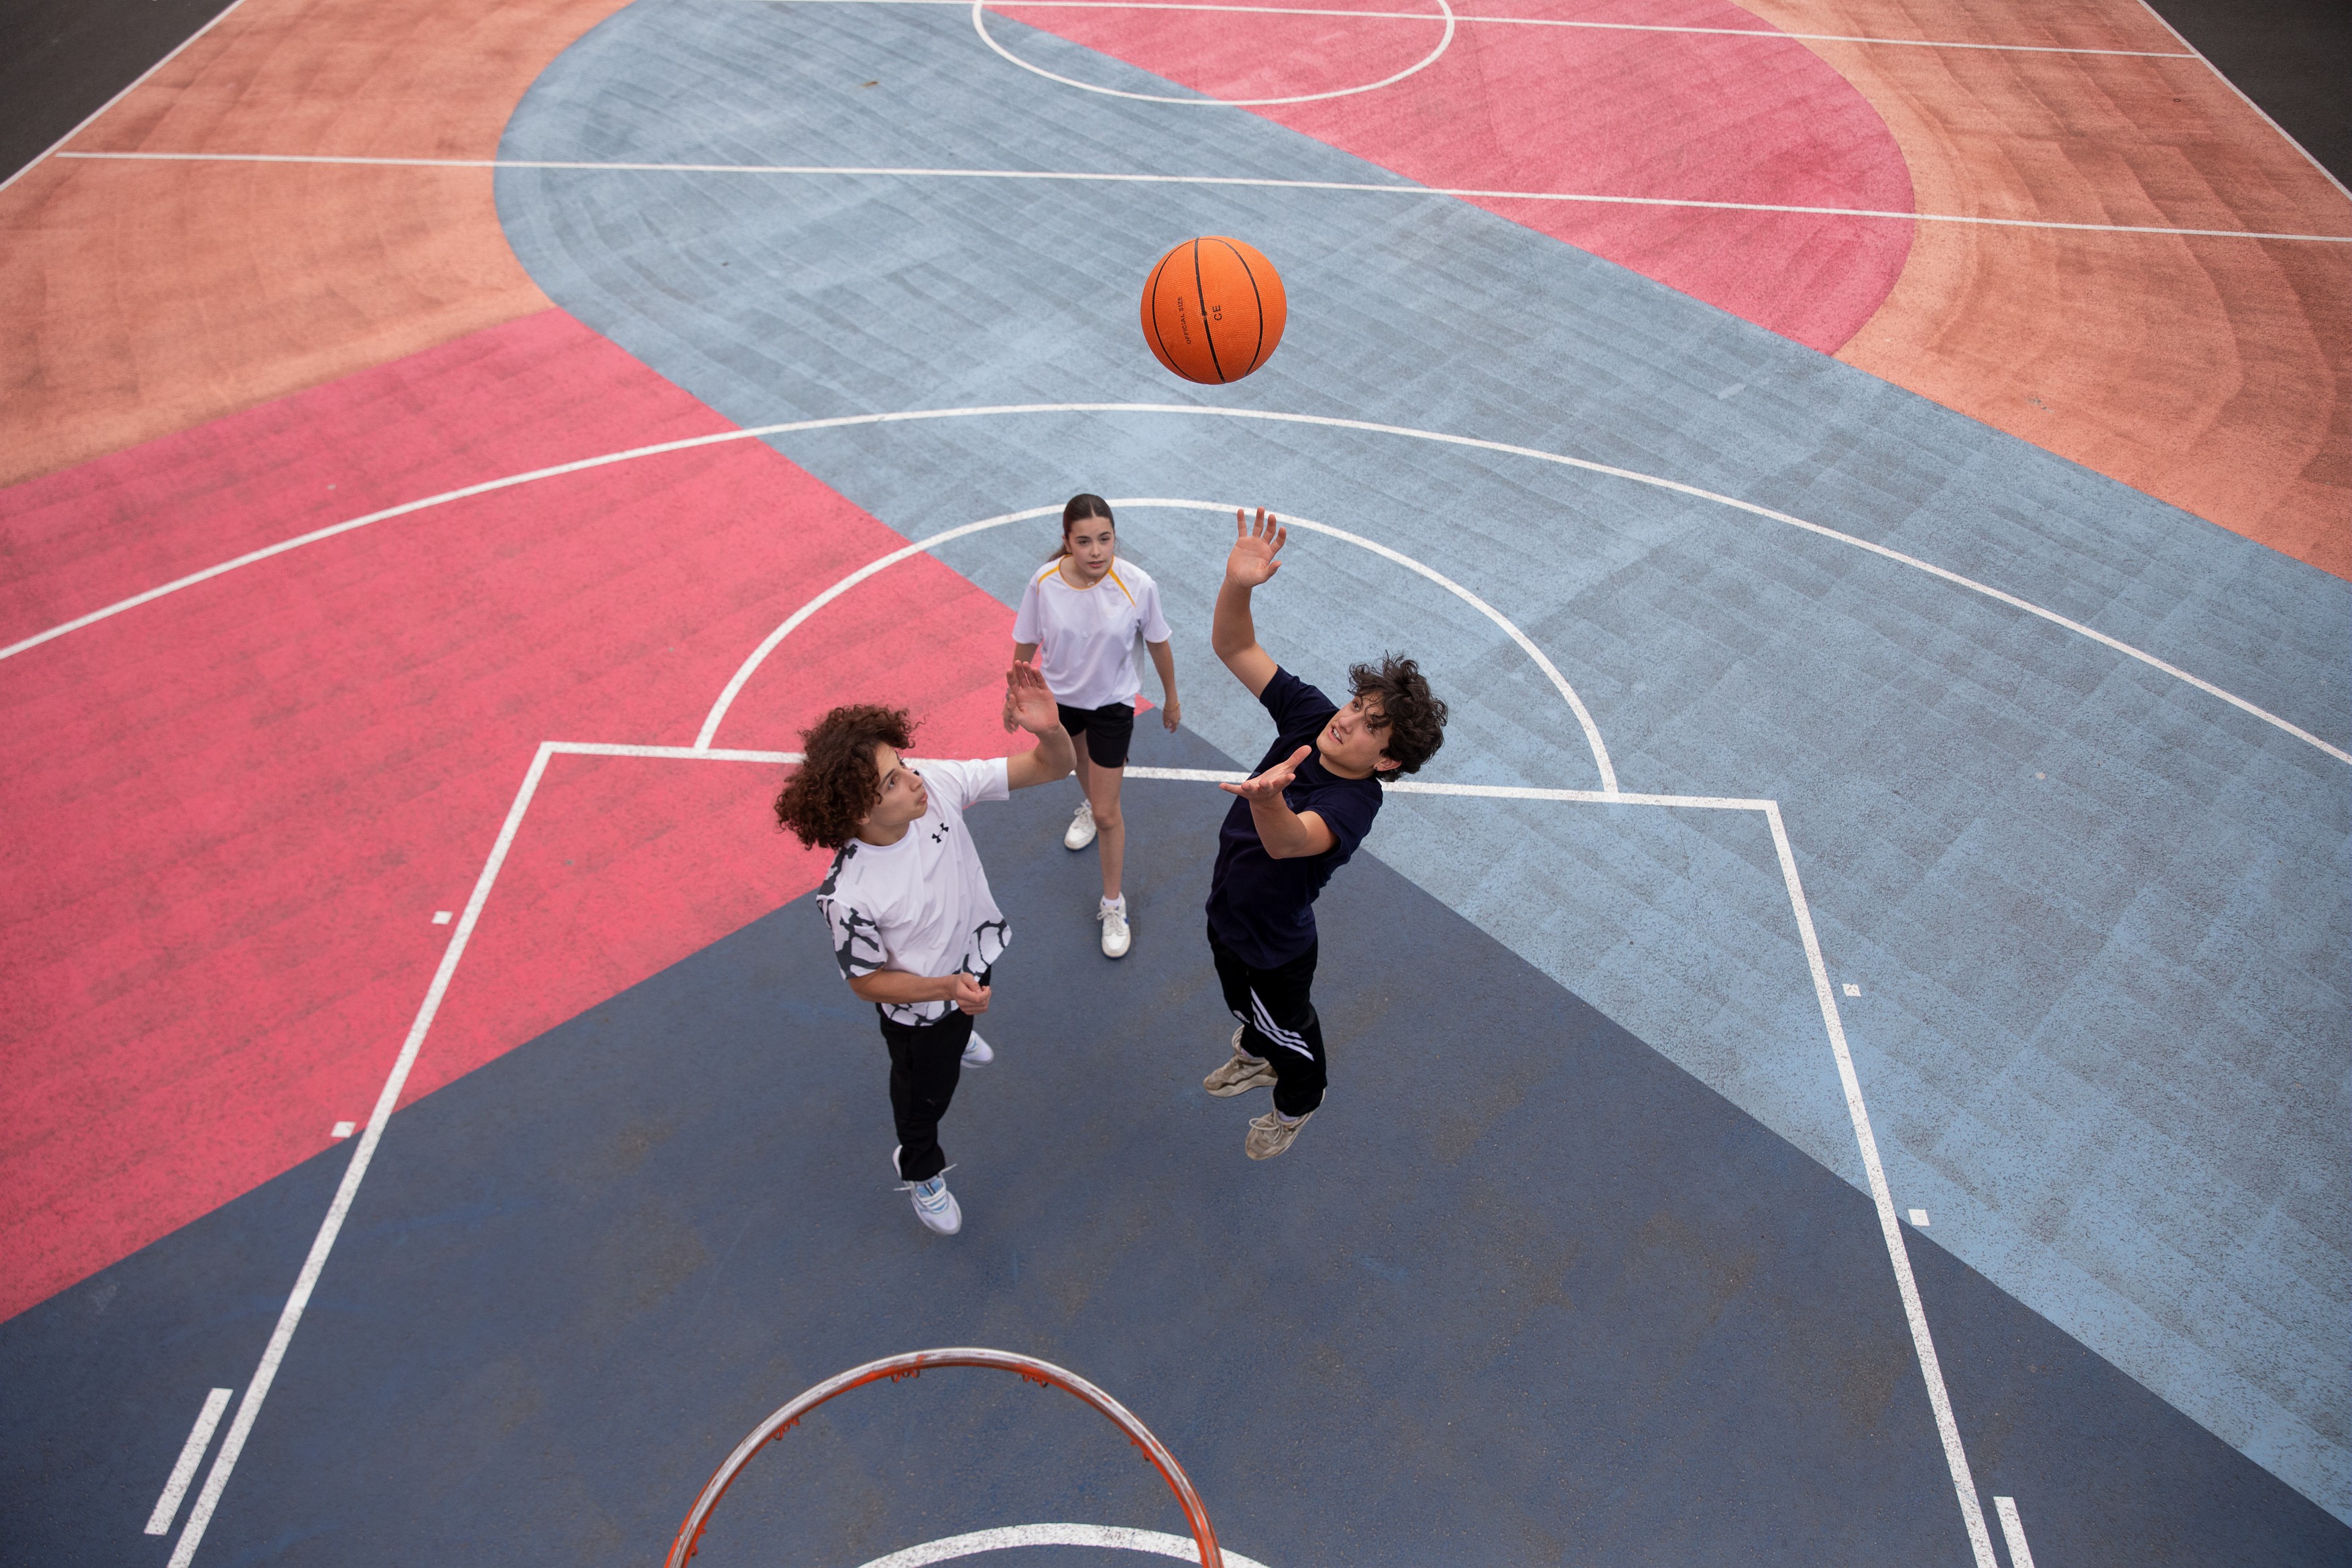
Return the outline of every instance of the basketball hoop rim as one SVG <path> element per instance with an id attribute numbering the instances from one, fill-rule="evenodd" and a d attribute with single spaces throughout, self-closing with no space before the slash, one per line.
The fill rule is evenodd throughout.
<path id="1" fill-rule="evenodd" d="M 1012 1372 L 1031 1383 L 1062 1389 L 1104 1416 L 1140 1448 L 1172 1490 L 1192 1531 L 1203 1568 L 1223 1568 L 1223 1560 L 1204 1507 L 1184 1470 L 1165 1446 L 1124 1406 L 1087 1380 L 1054 1364 L 1015 1353 L 976 1347 L 954 1347 L 904 1353 L 865 1364 L 816 1384 L 770 1415 L 725 1458 L 702 1490 L 674 1538 L 664 1568 L 684 1568 L 696 1552 L 713 1511 L 737 1476 L 762 1446 L 782 1437 L 806 1414 L 842 1394 L 874 1382 L 916 1376 L 933 1368 L 971 1367 Z"/>

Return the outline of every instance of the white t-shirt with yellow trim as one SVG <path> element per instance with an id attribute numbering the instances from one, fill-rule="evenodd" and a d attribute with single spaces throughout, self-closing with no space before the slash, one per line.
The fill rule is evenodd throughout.
<path id="1" fill-rule="evenodd" d="M 1138 565 L 1116 558 L 1104 578 L 1090 589 L 1074 589 L 1059 571 L 1059 557 L 1032 575 L 1016 614 L 1013 641 L 1038 644 L 1038 666 L 1059 704 L 1089 710 L 1116 703 L 1134 704 L 1141 690 L 1132 647 L 1139 632 L 1150 643 L 1170 640 L 1156 583 Z"/>

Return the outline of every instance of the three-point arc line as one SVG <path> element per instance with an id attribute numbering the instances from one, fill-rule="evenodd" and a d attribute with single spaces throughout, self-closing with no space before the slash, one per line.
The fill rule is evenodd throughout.
<path id="1" fill-rule="evenodd" d="M 1453 445 L 1570 467 L 1700 499 L 1782 524 L 1921 571 L 2084 636 L 2208 694 L 2349 765 L 2352 754 L 2263 707 L 2116 637 L 1977 580 L 1871 540 L 1702 487 L 1612 465 L 1480 438 L 1335 416 L 1186 404 L 1071 402 L 973 406 L 823 417 L 728 431 L 614 452 L 478 483 L 362 516 L 268 546 L 145 591 L 0 648 L 2 661 L 82 628 L 249 565 L 376 523 L 469 497 L 622 462 L 742 440 L 824 430 L 956 418 L 1083 413 L 1133 413 L 1249 420 L 1348 430 Z"/>

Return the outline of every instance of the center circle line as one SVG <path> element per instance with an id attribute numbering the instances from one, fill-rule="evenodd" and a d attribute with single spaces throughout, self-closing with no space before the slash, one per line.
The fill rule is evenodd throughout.
<path id="1" fill-rule="evenodd" d="M 973 0 L 971 13 L 974 29 L 986 47 L 1009 62 L 1045 78 L 1085 91 L 1137 101 L 1181 105 L 1213 105 L 1228 107 L 1264 107 L 1313 102 L 1375 90 L 1393 85 L 1426 68 L 1444 54 L 1454 40 L 1457 22 L 1449 0 L 1435 0 L 1444 22 L 1443 35 L 1432 51 L 1419 61 L 1379 81 L 1318 93 L 1243 99 L 1218 98 L 1211 95 L 1183 96 L 1147 94 L 1109 88 L 1063 76 L 1023 59 L 997 41 L 988 30 L 985 21 L 986 0 Z"/>

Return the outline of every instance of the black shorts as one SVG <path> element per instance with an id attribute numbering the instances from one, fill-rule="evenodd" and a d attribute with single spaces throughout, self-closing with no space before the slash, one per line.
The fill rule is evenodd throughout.
<path id="1" fill-rule="evenodd" d="M 1057 704 L 1062 727 L 1073 737 L 1084 736 L 1087 758 L 1095 767 L 1120 769 L 1126 766 L 1134 727 L 1135 708 L 1131 704 L 1116 703 L 1092 709 L 1082 709 Z"/>

